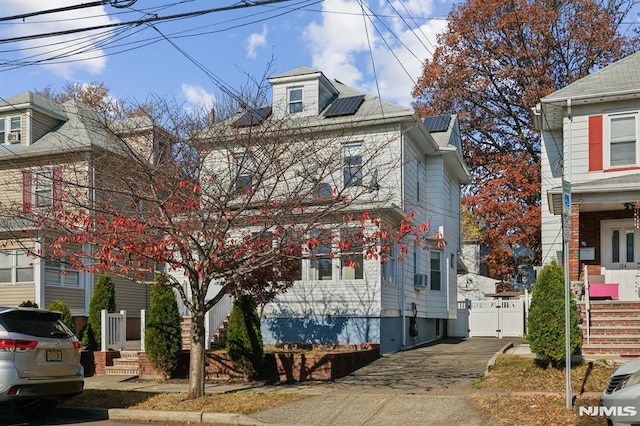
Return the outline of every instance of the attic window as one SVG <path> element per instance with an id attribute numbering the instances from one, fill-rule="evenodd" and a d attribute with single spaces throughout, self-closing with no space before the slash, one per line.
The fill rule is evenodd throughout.
<path id="1" fill-rule="evenodd" d="M 20 143 L 21 139 L 21 116 L 13 116 L 15 117 L 0 118 L 0 143 L 7 143 L 11 144 Z"/>
<path id="2" fill-rule="evenodd" d="M 303 88 L 295 88 L 289 90 L 288 103 L 289 101 L 289 113 L 295 113 L 302 112 L 303 108 Z"/>

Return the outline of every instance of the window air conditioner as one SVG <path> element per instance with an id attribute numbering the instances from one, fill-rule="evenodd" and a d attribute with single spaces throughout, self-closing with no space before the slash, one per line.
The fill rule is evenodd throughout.
<path id="1" fill-rule="evenodd" d="M 10 132 L 7 136 L 8 141 L 11 142 L 19 142 L 20 140 L 20 132 Z"/>
<path id="2" fill-rule="evenodd" d="M 415 274 L 414 277 L 414 287 L 416 290 L 420 290 L 425 289 L 428 285 L 428 275 L 426 274 Z"/>

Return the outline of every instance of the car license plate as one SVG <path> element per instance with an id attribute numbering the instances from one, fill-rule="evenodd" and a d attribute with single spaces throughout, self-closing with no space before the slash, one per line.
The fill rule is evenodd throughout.
<path id="1" fill-rule="evenodd" d="M 46 350 L 46 361 L 49 362 L 61 362 L 62 360 L 62 351 L 58 349 L 54 349 L 50 350 Z"/>

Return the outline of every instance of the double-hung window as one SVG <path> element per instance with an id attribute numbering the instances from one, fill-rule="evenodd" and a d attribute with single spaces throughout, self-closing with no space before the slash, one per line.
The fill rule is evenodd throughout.
<path id="1" fill-rule="evenodd" d="M 47 208 L 60 209 L 62 206 L 62 170 L 61 166 L 54 166 L 51 168 L 45 169 L 31 170 L 27 169 L 22 171 L 23 175 L 23 211 L 28 212 L 35 208 Z"/>
<path id="2" fill-rule="evenodd" d="M 633 115 L 619 115 L 611 116 L 610 121 L 609 150 L 609 163 L 610 167 L 614 167 L 634 165 L 638 164 L 637 151 L 637 118 L 635 114 Z"/>
<path id="3" fill-rule="evenodd" d="M 46 285 L 78 287 L 79 285 L 79 272 L 65 263 L 64 259 L 59 260 L 47 260 L 45 263 L 45 269 L 44 280 Z"/>
<path id="4" fill-rule="evenodd" d="M 303 111 L 303 88 L 293 88 L 288 90 L 288 107 L 289 113 L 298 113 Z"/>
<path id="5" fill-rule="evenodd" d="M 34 207 L 48 207 L 52 205 L 53 197 L 53 179 L 52 170 L 42 170 L 36 172 L 34 178 Z"/>
<path id="6" fill-rule="evenodd" d="M 253 188 L 253 161 L 250 155 L 239 155 L 235 157 L 235 188 L 237 193 L 244 194 L 250 194 Z"/>
<path id="7" fill-rule="evenodd" d="M 13 116 L 11 117 L 6 117 L 0 118 L 0 143 L 4 143 L 13 144 L 20 143 L 21 139 L 21 127 L 22 121 L 20 116 Z"/>
<path id="8" fill-rule="evenodd" d="M 436 291 L 440 291 L 441 289 L 442 270 L 441 263 L 441 252 L 433 250 L 431 250 L 431 264 L 430 262 L 431 270 L 430 280 L 431 282 L 431 290 Z"/>
<path id="9" fill-rule="evenodd" d="M 382 259 L 382 276 L 384 281 L 391 283 L 396 283 L 397 265 L 397 246 L 393 245 L 388 248 L 388 253 L 383 253 L 381 257 Z"/>
<path id="10" fill-rule="evenodd" d="M 332 255 L 332 241 L 331 234 L 328 230 L 321 232 L 316 232 L 312 233 L 311 240 L 314 241 L 310 251 L 309 272 L 309 280 L 313 281 L 318 280 L 333 280 Z"/>
<path id="11" fill-rule="evenodd" d="M 356 228 L 345 228 L 340 231 L 340 240 L 339 245 L 340 249 L 341 271 L 341 279 L 344 280 L 363 279 L 363 245 L 361 231 Z"/>
<path id="12" fill-rule="evenodd" d="M 343 148 L 343 171 L 344 187 L 357 186 L 362 185 L 362 166 L 363 162 L 362 153 L 362 143 L 353 143 L 345 144 Z"/>
<path id="13" fill-rule="evenodd" d="M 24 250 L 2 250 L 0 253 L 0 285 L 29 283 L 33 283 L 34 279 L 33 258 Z"/>

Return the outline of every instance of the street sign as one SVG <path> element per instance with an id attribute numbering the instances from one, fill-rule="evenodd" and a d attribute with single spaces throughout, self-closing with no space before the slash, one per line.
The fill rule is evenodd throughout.
<path id="1" fill-rule="evenodd" d="M 563 215 L 567 216 L 571 214 L 571 182 L 565 181 L 563 179 L 562 183 L 563 195 Z"/>

